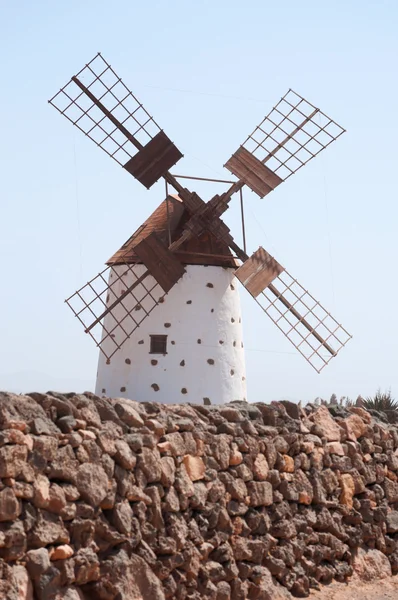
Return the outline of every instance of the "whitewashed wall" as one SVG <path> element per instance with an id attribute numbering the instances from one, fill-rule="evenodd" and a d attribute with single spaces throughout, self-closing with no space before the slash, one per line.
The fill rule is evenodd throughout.
<path id="1" fill-rule="evenodd" d="M 240 300 L 237 281 L 233 275 L 233 270 L 215 266 L 190 265 L 182 278 L 172 289 L 161 304 L 147 317 L 133 335 L 111 359 L 109 365 L 101 352 L 99 360 L 96 389 L 98 395 L 112 397 L 124 397 L 140 401 L 153 401 L 167 403 L 179 403 L 190 402 L 204 404 L 208 398 L 213 405 L 246 398 L 245 364 L 243 343 Z M 150 354 L 150 334 L 164 334 L 168 335 L 166 355 Z M 116 283 L 113 288 L 117 296 L 134 281 L 130 273 L 120 282 Z M 109 331 L 114 323 L 109 314 L 105 319 L 105 326 Z M 139 277 L 145 270 L 144 265 L 137 265 L 133 268 Z M 161 295 L 161 289 L 156 288 L 157 297 Z M 128 296 L 131 307 L 136 303 Z"/>

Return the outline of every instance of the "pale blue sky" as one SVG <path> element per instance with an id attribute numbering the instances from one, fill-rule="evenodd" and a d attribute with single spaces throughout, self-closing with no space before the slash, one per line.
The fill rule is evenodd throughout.
<path id="1" fill-rule="evenodd" d="M 20 2 L 0 1 L 0 39 L 1 73 L 0 119 L 1 221 L 0 249 L 2 261 L 0 371 L 0 388 L 21 391 L 54 389 L 79 391 L 93 389 L 98 352 L 62 301 L 101 269 L 103 263 L 163 199 L 164 188 L 161 182 L 148 192 L 47 104 L 47 100 L 99 50 L 185 154 L 175 171 L 202 176 L 229 177 L 222 165 L 265 114 L 291 86 L 348 130 L 338 141 L 263 201 L 246 192 L 249 251 L 263 244 L 355 336 L 344 351 L 318 376 L 242 289 L 249 400 L 255 401 L 285 398 L 310 400 L 317 396 L 372 394 L 380 385 L 398 395 L 397 231 L 397 114 L 398 4 L 395 0 L 295 1 L 178 0 L 145 2 L 88 0 Z M 239 241 L 237 200 L 225 217 Z"/>

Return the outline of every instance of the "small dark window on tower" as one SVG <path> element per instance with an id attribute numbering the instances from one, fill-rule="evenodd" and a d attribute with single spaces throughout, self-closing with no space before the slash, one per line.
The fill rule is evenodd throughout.
<path id="1" fill-rule="evenodd" d="M 150 353 L 153 354 L 166 354 L 167 352 L 167 335 L 150 335 Z"/>

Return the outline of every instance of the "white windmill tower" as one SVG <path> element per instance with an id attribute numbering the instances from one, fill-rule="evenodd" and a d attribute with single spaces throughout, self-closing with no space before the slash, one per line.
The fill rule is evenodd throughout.
<path id="1" fill-rule="evenodd" d="M 236 243 L 220 216 L 227 209 L 232 196 L 246 185 L 261 197 L 267 195 L 343 133 L 343 129 L 302 97 L 290 89 L 228 161 L 225 166 L 237 178 L 223 194 L 214 196 L 208 203 L 179 183 L 182 176 L 174 176 L 168 171 L 183 156 L 99 53 L 51 99 L 50 103 L 148 189 L 162 176 L 166 182 L 166 198 L 153 213 L 108 261 L 106 269 L 81 288 L 66 301 L 100 349 L 96 391 L 98 395 L 123 396 L 141 401 L 153 400 L 170 403 L 188 402 L 218 404 L 246 397 L 245 368 L 238 279 L 263 310 L 314 368 L 320 372 L 352 336 L 282 266 L 261 247 L 249 257 Z M 169 184 L 178 194 L 168 194 Z"/>

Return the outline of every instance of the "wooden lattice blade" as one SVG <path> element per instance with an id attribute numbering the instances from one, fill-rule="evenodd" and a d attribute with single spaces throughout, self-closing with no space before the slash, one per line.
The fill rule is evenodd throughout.
<path id="1" fill-rule="evenodd" d="M 235 274 L 257 303 L 317 372 L 321 371 L 352 337 L 319 302 L 271 256 L 262 247 L 237 270 Z"/>
<path id="2" fill-rule="evenodd" d="M 134 250 L 148 269 L 152 276 L 166 293 L 175 285 L 185 272 L 185 268 L 159 239 L 156 234 L 153 232 L 142 240 L 138 244 L 134 246 Z"/>
<path id="3" fill-rule="evenodd" d="M 272 256 L 261 247 L 247 260 L 243 264 L 235 273 L 236 276 L 253 297 L 257 297 L 265 288 L 269 286 L 274 279 L 279 276 L 284 269 Z"/>
<path id="4" fill-rule="evenodd" d="M 149 188 L 174 165 L 182 157 L 181 153 L 160 128 L 153 118 L 99 53 L 49 101 L 57 110 L 144 185 Z"/>
<path id="5" fill-rule="evenodd" d="M 131 336 L 141 324 L 163 300 L 164 291 L 146 269 L 144 265 L 117 264 L 107 268 L 68 298 L 66 302 L 87 332 L 105 356 L 109 360 Z"/>
<path id="6" fill-rule="evenodd" d="M 321 111 L 293 90 L 289 90 L 278 103 L 248 137 L 242 145 L 228 161 L 224 166 L 240 180 L 248 186 L 261 197 L 265 196 L 302 167 L 344 133 L 344 129 Z"/>

